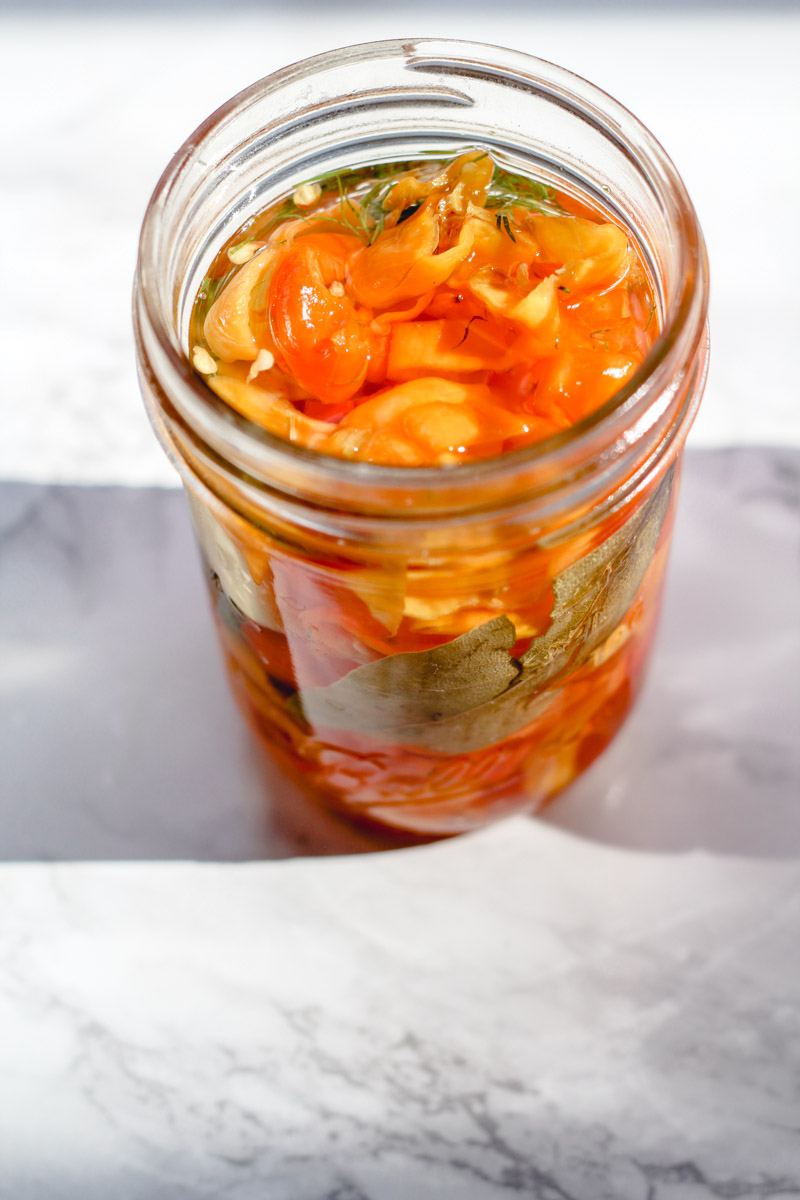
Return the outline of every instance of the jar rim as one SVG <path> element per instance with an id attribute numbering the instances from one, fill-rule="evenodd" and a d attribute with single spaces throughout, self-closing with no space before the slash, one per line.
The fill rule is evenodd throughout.
<path id="1" fill-rule="evenodd" d="M 134 322 L 141 367 L 168 403 L 180 392 L 179 410 L 195 433 L 250 478 L 274 487 L 278 462 L 313 473 L 320 493 L 336 497 L 342 485 L 386 498 L 376 506 L 391 515 L 399 496 L 418 492 L 435 498 L 434 507 L 463 512 L 473 507 L 469 494 L 489 487 L 502 488 L 522 473 L 528 478 L 528 495 L 552 491 L 557 481 L 574 478 L 575 464 L 625 451 L 637 422 L 650 429 L 659 414 L 650 413 L 661 396 L 663 412 L 675 400 L 675 380 L 683 377 L 704 342 L 708 302 L 708 268 L 702 230 L 682 179 L 663 147 L 638 118 L 606 92 L 567 69 L 519 51 L 465 40 L 425 38 L 384 40 L 343 47 L 295 62 L 247 86 L 207 117 L 174 154 L 155 187 L 143 219 L 134 292 Z M 158 273 L 158 228 L 167 197 L 202 153 L 202 145 L 247 108 L 295 82 L 309 80 L 329 69 L 386 57 L 403 57 L 411 71 L 436 66 L 455 76 L 491 73 L 495 81 L 546 93 L 556 103 L 580 107 L 583 118 L 598 125 L 640 168 L 644 167 L 674 227 L 681 256 L 682 285 L 647 356 L 634 374 L 609 400 L 563 431 L 503 455 L 442 467 L 390 466 L 349 460 L 307 449 L 267 432 L 225 405 L 193 370 L 181 348 L 175 324 L 151 283 Z M 672 415 L 687 431 L 703 390 L 695 386 L 693 396 Z"/>

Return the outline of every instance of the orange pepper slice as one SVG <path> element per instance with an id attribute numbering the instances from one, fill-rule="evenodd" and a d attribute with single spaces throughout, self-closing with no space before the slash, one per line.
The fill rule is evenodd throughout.
<path id="1" fill-rule="evenodd" d="M 348 284 L 353 295 L 361 303 L 372 308 L 384 309 L 421 295 L 443 284 L 457 267 L 470 253 L 474 236 L 468 225 L 464 226 L 456 244 L 448 250 L 436 254 L 440 238 L 438 222 L 431 208 L 423 207 L 412 217 L 379 235 L 371 246 L 366 247 L 355 256 L 350 266 Z"/>
<path id="2" fill-rule="evenodd" d="M 349 399 L 361 389 L 369 364 L 371 344 L 369 334 L 350 299 L 344 295 L 335 295 L 327 285 L 323 267 L 327 268 L 327 274 L 338 273 L 335 258 L 312 243 L 301 240 L 294 243 L 275 270 L 270 287 L 269 320 L 274 341 L 285 370 L 318 399 L 333 404 Z"/>

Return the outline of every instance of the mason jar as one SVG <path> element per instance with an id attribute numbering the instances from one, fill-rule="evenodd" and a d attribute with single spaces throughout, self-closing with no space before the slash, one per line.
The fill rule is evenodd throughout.
<path id="1" fill-rule="evenodd" d="M 150 419 L 186 489 L 233 692 L 259 740 L 317 799 L 355 818 L 426 835 L 454 835 L 518 809 L 537 810 L 585 770 L 619 730 L 642 685 L 657 621 L 686 437 L 700 400 L 706 374 L 708 266 L 696 215 L 677 171 L 655 138 L 623 107 L 580 77 L 513 50 L 456 41 L 412 39 L 348 47 L 289 66 L 235 96 L 192 134 L 163 173 L 144 217 L 134 293 L 134 320 L 140 382 Z M 532 175 L 626 228 L 653 280 L 660 333 L 641 367 L 607 403 L 561 434 L 503 456 L 446 468 L 388 467 L 324 456 L 272 435 L 227 407 L 192 369 L 188 358 L 191 309 L 209 264 L 246 221 L 311 177 L 383 163 L 452 156 L 474 146 L 487 150 L 509 170 Z"/>

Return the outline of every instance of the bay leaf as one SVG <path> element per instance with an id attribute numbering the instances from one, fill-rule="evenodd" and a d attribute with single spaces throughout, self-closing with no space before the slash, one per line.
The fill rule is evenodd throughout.
<path id="1" fill-rule="evenodd" d="M 435 725 L 482 705 L 505 690 L 510 682 L 520 674 L 520 667 L 509 654 L 516 640 L 515 626 L 506 616 L 499 616 L 447 643 L 424 651 L 398 653 L 358 667 L 327 687 L 304 690 L 302 694 L 302 710 L 309 724 L 376 734 L 403 741 L 402 731 L 409 726 Z"/>
<path id="2" fill-rule="evenodd" d="M 671 469 L 654 495 L 626 523 L 594 550 L 556 576 L 553 586 L 554 600 L 550 626 L 545 634 L 534 640 L 521 660 L 526 675 L 534 678 L 537 686 L 587 660 L 620 623 L 634 599 L 654 552 L 668 508 L 673 476 Z"/>
<path id="3" fill-rule="evenodd" d="M 427 651 L 402 653 L 361 666 L 327 687 L 303 691 L 300 706 L 309 724 L 362 732 L 391 742 L 449 754 L 464 754 L 490 746 L 521 730 L 545 709 L 553 697 L 547 686 L 582 666 L 621 622 L 636 596 L 655 549 L 668 508 L 673 476 L 670 470 L 651 499 L 599 547 L 560 573 L 553 582 L 554 601 L 549 629 L 534 641 L 518 663 L 510 654 L 518 634 L 508 617 L 497 617 L 446 644 Z"/>

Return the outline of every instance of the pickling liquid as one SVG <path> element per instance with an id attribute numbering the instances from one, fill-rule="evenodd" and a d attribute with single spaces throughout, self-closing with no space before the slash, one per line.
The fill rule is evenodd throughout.
<path id="1" fill-rule="evenodd" d="M 214 607 L 235 696 L 261 741 L 317 797 L 350 816 L 426 835 L 459 833 L 524 806 L 535 812 L 587 767 L 615 735 L 640 689 L 656 622 L 677 486 L 673 469 L 629 507 L 580 533 L 472 551 L 461 544 L 432 560 L 419 545 L 377 561 L 319 537 L 307 546 L 240 514 L 192 502 Z M 501 170 L 478 151 L 450 163 L 390 166 L 317 182 L 248 222 L 216 257 L 199 292 L 190 329 L 195 366 L 224 403 L 273 434 L 323 454 L 393 466 L 436 466 L 449 471 L 476 459 L 507 454 L 569 428 L 610 399 L 641 365 L 659 329 L 652 287 L 638 251 L 626 234 L 580 200 Z"/>
<path id="2" fill-rule="evenodd" d="M 193 362 L 213 390 L 234 409 L 271 432 L 312 449 L 350 459 L 399 466 L 445 466 L 505 454 L 568 428 L 612 397 L 642 363 L 659 327 L 652 290 L 642 258 L 624 230 L 568 195 L 500 169 L 487 154 L 474 151 L 449 164 L 389 165 L 301 186 L 286 201 L 251 219 L 218 254 L 198 294 L 192 321 Z"/>

